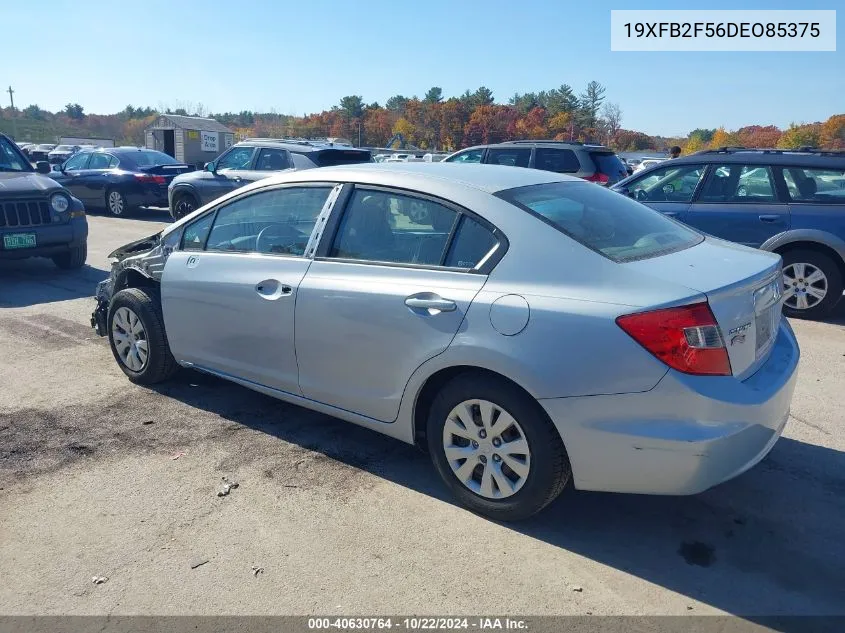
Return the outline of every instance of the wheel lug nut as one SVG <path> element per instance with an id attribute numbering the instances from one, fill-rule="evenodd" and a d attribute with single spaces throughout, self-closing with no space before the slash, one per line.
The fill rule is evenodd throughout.
<path id="1" fill-rule="evenodd" d="M 493 461 L 499 463 L 497 462 L 501 462 L 501 458 L 498 454 L 494 454 L 493 457 Z"/>
<path id="2" fill-rule="evenodd" d="M 478 442 L 477 442 L 473 440 L 471 443 L 473 449 L 477 449 L 479 446 Z"/>
<path id="3" fill-rule="evenodd" d="M 486 456 L 482 455 L 479 457 L 479 461 L 483 464 L 486 464 L 487 460 Z"/>
<path id="4" fill-rule="evenodd" d="M 496 437 L 498 438 L 494 438 L 492 442 L 495 447 L 499 447 L 501 444 L 501 442 L 500 438 Z"/>
<path id="5" fill-rule="evenodd" d="M 479 434 L 478 434 L 481 439 L 485 439 L 487 435 L 485 430 L 483 429 L 479 431 Z"/>

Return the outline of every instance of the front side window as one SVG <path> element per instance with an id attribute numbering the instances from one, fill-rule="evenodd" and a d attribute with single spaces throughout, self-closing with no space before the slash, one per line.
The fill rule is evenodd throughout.
<path id="1" fill-rule="evenodd" d="M 574 151 L 567 149 L 546 148 L 538 147 L 535 153 L 535 168 L 538 169 L 560 173 L 577 173 L 580 169 L 580 163 Z"/>
<path id="2" fill-rule="evenodd" d="M 331 191 L 331 186 L 314 187 L 292 187 L 262 191 L 234 201 L 219 209 L 207 241 L 206 250 L 213 251 L 240 252 L 302 256 L 304 252 L 318 217 Z"/>
<path id="3" fill-rule="evenodd" d="M 645 202 L 691 202 L 694 192 L 704 173 L 704 165 L 688 165 L 674 166 L 670 165 L 652 171 L 647 175 L 628 185 L 629 194 L 637 200 Z"/>
<path id="4" fill-rule="evenodd" d="M 830 204 L 845 204 L 845 170 L 827 169 L 809 169 L 793 167 L 784 167 L 783 174 L 791 201 Z"/>
<path id="5" fill-rule="evenodd" d="M 528 167 L 530 160 L 531 151 L 530 148 L 492 148 L 488 150 L 486 163 L 490 164 L 523 167 Z"/>
<path id="6" fill-rule="evenodd" d="M 705 183 L 698 200 L 699 202 L 714 203 L 764 203 L 777 202 L 770 168 L 766 166 L 730 164 L 712 166 L 711 174 Z"/>
<path id="7" fill-rule="evenodd" d="M 292 167 L 287 150 L 275 148 L 262 148 L 259 153 L 256 165 L 256 170 L 265 171 L 276 171 L 288 169 Z"/>
<path id="8" fill-rule="evenodd" d="M 431 200 L 387 192 L 357 189 L 349 202 L 329 252 L 329 257 L 374 261 L 435 266 L 441 265 L 449 238 L 458 216 L 457 212 Z"/>
<path id="9" fill-rule="evenodd" d="M 77 153 L 65 162 L 64 167 L 65 170 L 81 170 L 86 168 L 89 159 L 91 155 L 90 153 Z"/>
<path id="10" fill-rule="evenodd" d="M 216 170 L 220 171 L 229 169 L 242 170 L 248 169 L 251 163 L 254 151 L 253 147 L 240 146 L 232 149 L 221 157 L 217 162 Z"/>
<path id="11" fill-rule="evenodd" d="M 698 233 L 627 197 L 590 183 L 557 182 L 523 187 L 497 192 L 497 196 L 538 217 L 551 226 L 591 249 L 617 262 L 624 262 L 645 259 L 685 249 L 701 242 L 704 238 Z"/>
<path id="12" fill-rule="evenodd" d="M 456 154 L 443 162 L 456 163 L 479 163 L 481 162 L 484 150 L 483 148 L 475 148 Z"/>
<path id="13" fill-rule="evenodd" d="M 5 138 L 0 138 L 0 171 L 30 171 L 30 167 L 12 144 Z"/>
<path id="14" fill-rule="evenodd" d="M 200 251 L 204 249 L 206 241 L 214 219 L 214 213 L 209 213 L 194 221 L 185 227 L 182 240 L 182 249 L 188 251 Z"/>

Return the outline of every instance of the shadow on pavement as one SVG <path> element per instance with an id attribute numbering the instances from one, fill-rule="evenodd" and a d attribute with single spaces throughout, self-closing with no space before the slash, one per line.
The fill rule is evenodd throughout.
<path id="1" fill-rule="evenodd" d="M 153 222 L 170 223 L 173 221 L 167 208 L 151 207 L 142 207 L 132 211 L 130 215 L 126 216 L 126 219 Z M 85 209 L 88 215 L 112 218 L 118 222 L 125 218 L 113 216 L 107 209 Z"/>
<path id="2" fill-rule="evenodd" d="M 538 517 L 506 527 L 736 615 L 845 615 L 845 453 L 783 437 L 768 457 L 750 472 L 695 497 L 660 497 L 582 492 L 569 489 Z M 268 398 L 222 380 L 187 371 L 157 390 L 164 395 L 276 437 L 448 503 L 453 502 L 424 454 L 415 448 L 360 427 Z"/>
<path id="3" fill-rule="evenodd" d="M 50 260 L 42 258 L 33 258 L 22 260 L 0 261 L 0 307 L 21 307 L 94 296 L 96 284 L 108 276 L 108 272 L 87 265 L 78 270 L 68 271 L 57 268 Z"/>

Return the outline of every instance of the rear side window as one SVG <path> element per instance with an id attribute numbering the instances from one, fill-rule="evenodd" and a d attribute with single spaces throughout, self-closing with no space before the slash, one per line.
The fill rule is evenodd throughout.
<path id="1" fill-rule="evenodd" d="M 808 169 L 793 167 L 783 168 L 783 174 L 791 201 L 830 204 L 845 204 L 845 170 L 817 169 Z"/>
<path id="2" fill-rule="evenodd" d="M 611 182 L 615 182 L 624 178 L 628 175 L 624 165 L 617 155 L 612 152 L 590 152 L 590 155 L 594 162 L 598 172 L 606 175 L 610 178 Z"/>
<path id="3" fill-rule="evenodd" d="M 351 164 L 359 164 L 372 162 L 370 151 L 349 149 L 331 149 L 329 150 L 323 150 L 316 153 L 315 161 L 319 167 L 324 167 Z"/>
<path id="4" fill-rule="evenodd" d="M 449 267 L 471 269 L 476 267 L 486 259 L 498 245 L 498 240 L 490 230 L 469 216 L 464 215 L 460 220 L 460 224 L 445 260 L 445 266 Z"/>
<path id="5" fill-rule="evenodd" d="M 708 203 L 748 203 L 775 202 L 776 199 L 770 167 L 754 165 L 726 164 L 712 166 L 710 175 L 704 185 L 698 201 Z"/>
<path id="6" fill-rule="evenodd" d="M 486 163 L 490 164 L 523 167 L 528 167 L 529 165 L 531 151 L 530 148 L 488 148 Z"/>
<path id="7" fill-rule="evenodd" d="M 650 258 L 685 249 L 701 242 L 703 238 L 700 234 L 627 197 L 590 183 L 568 183 L 543 184 L 500 191 L 497 196 L 525 210 L 589 248 L 617 262 L 625 262 Z"/>
<path id="8" fill-rule="evenodd" d="M 255 169 L 265 171 L 276 171 L 288 169 L 292 166 L 288 156 L 288 152 L 282 149 L 274 148 L 262 148 L 259 153 Z"/>
<path id="9" fill-rule="evenodd" d="M 574 151 L 567 149 L 541 148 L 536 148 L 535 157 L 535 168 L 560 173 L 574 173 L 579 171 L 581 167 L 578 159 Z"/>
<path id="10" fill-rule="evenodd" d="M 167 154 L 153 150 L 143 150 L 126 155 L 134 164 L 140 167 L 151 166 L 166 165 L 181 164 L 176 160 Z"/>

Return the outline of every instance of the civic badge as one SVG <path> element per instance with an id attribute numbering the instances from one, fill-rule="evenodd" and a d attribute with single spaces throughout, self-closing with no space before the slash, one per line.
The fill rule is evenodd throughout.
<path id="1" fill-rule="evenodd" d="M 199 261 L 199 256 L 195 255 L 193 255 L 188 258 L 186 262 L 186 266 L 189 268 L 194 268 L 198 265 Z"/>

